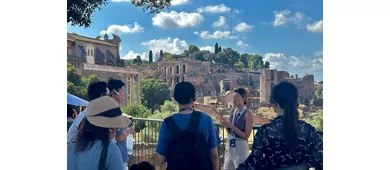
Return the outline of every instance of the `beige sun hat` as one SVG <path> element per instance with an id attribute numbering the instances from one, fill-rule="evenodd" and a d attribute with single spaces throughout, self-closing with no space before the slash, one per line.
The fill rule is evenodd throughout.
<path id="1" fill-rule="evenodd" d="M 113 98 L 109 96 L 104 96 L 91 101 L 87 106 L 86 111 L 86 116 L 88 121 L 92 124 L 99 127 L 110 128 L 118 128 L 127 127 L 130 123 L 131 122 L 126 116 L 122 115 L 122 112 L 117 101 Z"/>

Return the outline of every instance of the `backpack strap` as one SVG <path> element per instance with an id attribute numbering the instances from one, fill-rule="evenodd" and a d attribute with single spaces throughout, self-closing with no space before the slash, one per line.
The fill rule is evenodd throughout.
<path id="1" fill-rule="evenodd" d="M 188 129 L 192 129 L 195 130 L 199 127 L 198 126 L 200 119 L 201 112 L 194 110 L 191 116 L 191 118 L 189 124 Z"/>
<path id="2" fill-rule="evenodd" d="M 170 116 L 166 118 L 165 117 L 164 121 L 166 125 L 167 126 L 170 133 L 170 138 L 174 137 L 180 134 L 181 130 L 180 132 L 180 129 L 173 119 L 173 118 L 174 117 Z"/>
<path id="3" fill-rule="evenodd" d="M 105 170 L 106 168 L 106 161 L 107 157 L 108 149 L 110 142 L 105 142 L 103 146 L 99 162 L 99 170 Z"/>

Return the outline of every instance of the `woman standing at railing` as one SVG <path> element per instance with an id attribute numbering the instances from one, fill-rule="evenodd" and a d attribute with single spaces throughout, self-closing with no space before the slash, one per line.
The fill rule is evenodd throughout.
<path id="1" fill-rule="evenodd" d="M 317 169 L 323 169 L 323 161 L 322 140 L 313 126 L 303 121 L 298 120 L 298 101 L 297 103 L 298 95 L 297 88 L 292 84 L 288 82 L 281 82 L 272 89 L 271 99 L 270 103 L 278 116 L 269 123 L 264 125 L 257 131 L 252 148 L 252 152 L 248 159 L 237 168 L 237 170 L 260 170 L 275 169 L 279 168 L 287 170 L 288 169 L 309 169 L 309 167 L 314 167 Z"/>
<path id="2" fill-rule="evenodd" d="M 246 107 L 248 99 L 248 93 L 244 88 L 239 88 L 234 91 L 233 96 L 233 104 L 235 107 L 230 114 L 229 120 L 224 119 L 221 115 L 216 117 L 226 129 L 229 135 L 228 137 L 230 143 L 226 147 L 225 151 L 223 170 L 232 170 L 237 168 L 239 164 L 246 160 L 250 153 L 249 152 L 248 139 L 252 131 L 253 127 L 253 115 Z M 220 115 L 216 109 L 211 106 L 199 105 L 195 105 L 195 108 L 203 111 L 209 113 L 216 115 Z"/>

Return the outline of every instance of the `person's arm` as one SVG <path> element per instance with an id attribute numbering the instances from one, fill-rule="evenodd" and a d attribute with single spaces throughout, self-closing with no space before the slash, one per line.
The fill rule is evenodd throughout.
<path id="1" fill-rule="evenodd" d="M 233 124 L 231 129 L 239 136 L 243 139 L 245 140 L 249 140 L 247 139 L 249 138 L 253 128 L 253 114 L 249 111 L 247 109 L 245 116 L 246 125 L 245 128 L 245 132 L 242 131 L 235 126 Z"/>
<path id="2" fill-rule="evenodd" d="M 127 139 L 128 135 L 133 134 L 135 134 L 135 131 L 131 128 L 128 129 L 121 135 L 116 136 L 115 138 L 118 143 L 122 141 Z"/>
<path id="3" fill-rule="evenodd" d="M 264 147 L 262 141 L 263 143 L 263 132 L 266 128 L 264 124 L 257 132 L 255 136 L 254 141 L 252 147 L 252 151 L 248 158 L 242 163 L 239 166 L 236 170 L 240 170 L 257 169 L 262 169 L 261 165 L 263 157 L 263 153 Z"/>
<path id="4" fill-rule="evenodd" d="M 208 121 L 208 133 L 209 135 L 208 140 L 208 144 L 210 151 L 210 155 L 213 167 L 213 170 L 218 170 L 219 168 L 219 161 L 218 150 L 218 146 L 221 142 L 221 141 L 218 134 L 215 126 L 212 119 L 211 120 L 211 116 Z"/>
<path id="5" fill-rule="evenodd" d="M 159 164 L 164 164 L 166 161 L 166 154 L 168 146 L 169 138 L 169 132 L 168 128 L 165 123 L 164 121 L 161 125 L 156 150 L 158 161 Z"/>

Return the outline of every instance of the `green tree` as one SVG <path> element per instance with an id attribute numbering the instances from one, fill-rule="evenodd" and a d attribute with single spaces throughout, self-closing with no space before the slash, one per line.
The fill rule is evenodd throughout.
<path id="1" fill-rule="evenodd" d="M 184 50 L 182 54 L 180 55 L 184 58 L 186 58 L 190 55 L 189 54 L 188 50 Z"/>
<path id="2" fill-rule="evenodd" d="M 318 110 L 318 111 L 308 116 L 305 121 L 313 126 L 318 130 L 323 131 L 323 110 Z"/>
<path id="3" fill-rule="evenodd" d="M 320 81 L 317 83 L 322 84 L 323 84 L 323 81 Z"/>
<path id="4" fill-rule="evenodd" d="M 200 51 L 200 50 L 197 46 L 193 45 L 190 45 L 188 49 L 189 54 L 194 53 L 196 51 Z"/>
<path id="5" fill-rule="evenodd" d="M 170 100 L 170 91 L 168 88 L 167 84 L 160 80 L 151 78 L 145 78 L 140 80 L 142 81 L 140 82 L 141 86 L 141 101 L 143 105 L 150 109 L 154 112 L 155 108 L 158 107 L 163 104 L 165 100 Z"/>
<path id="6" fill-rule="evenodd" d="M 196 51 L 192 53 L 190 53 L 189 57 L 195 59 L 195 60 L 204 61 L 204 59 L 202 53 L 200 51 Z"/>
<path id="7" fill-rule="evenodd" d="M 153 61 L 153 54 L 151 49 L 149 52 L 149 63 L 150 65 Z"/>
<path id="8" fill-rule="evenodd" d="M 122 107 L 121 108 L 122 112 L 128 115 L 130 115 L 136 118 L 146 118 L 150 116 L 151 114 L 150 110 L 149 110 L 144 106 L 140 104 L 132 104 L 134 105 L 130 105 Z M 145 122 L 143 121 L 135 121 L 133 125 L 136 132 L 139 132 L 146 127 Z"/>
<path id="9" fill-rule="evenodd" d="M 240 57 L 240 62 L 244 63 L 245 68 L 248 68 L 250 63 L 249 64 L 251 56 L 249 54 L 245 53 L 243 54 L 241 54 Z"/>
<path id="10" fill-rule="evenodd" d="M 270 68 L 270 64 L 267 60 L 264 65 L 265 70 L 266 69 L 269 69 Z"/>
<path id="11" fill-rule="evenodd" d="M 171 53 L 165 52 L 164 55 L 165 56 L 165 60 L 169 61 L 172 60 L 173 60 L 173 55 Z"/>
<path id="12" fill-rule="evenodd" d="M 88 76 L 89 77 L 84 77 L 79 75 L 74 67 L 69 64 L 67 66 L 67 92 L 79 97 L 85 100 L 89 100 L 87 92 L 88 85 L 93 82 L 99 81 L 99 80 L 96 75 L 93 74 Z"/>
<path id="13" fill-rule="evenodd" d="M 92 13 L 97 10 L 101 10 L 102 6 L 106 6 L 109 2 L 106 0 L 67 0 L 67 23 L 71 23 L 71 25 L 75 26 L 86 27 L 86 28 L 91 26 L 92 21 L 91 20 Z M 132 4 L 137 7 L 141 7 L 144 12 L 147 10 L 150 13 L 157 13 L 161 12 L 164 8 L 168 8 L 171 4 L 170 5 L 170 0 L 163 0 L 159 1 L 153 0 L 131 0 Z"/>
<path id="14" fill-rule="evenodd" d="M 159 54 L 160 60 L 161 60 L 165 59 L 164 54 L 162 48 L 160 51 L 160 56 Z"/>
<path id="15" fill-rule="evenodd" d="M 236 51 L 235 51 L 230 48 L 225 48 L 227 49 L 223 49 L 223 53 L 225 54 L 225 57 L 227 57 L 227 63 L 224 64 L 227 64 L 232 67 L 233 67 L 235 63 L 239 60 L 240 54 Z"/>
<path id="16" fill-rule="evenodd" d="M 263 69 L 264 67 L 263 57 L 259 55 L 255 54 L 257 55 L 254 55 L 250 56 L 250 62 L 249 66 L 252 70 L 256 70 Z"/>
<path id="17" fill-rule="evenodd" d="M 239 63 L 234 64 L 234 67 L 240 68 L 244 68 L 245 66 L 246 65 L 242 62 L 237 62 Z"/>
<path id="18" fill-rule="evenodd" d="M 169 112 L 173 113 L 178 112 L 179 108 L 178 105 L 171 101 L 167 100 L 163 102 L 165 103 L 161 106 L 161 112 Z"/>
<path id="19" fill-rule="evenodd" d="M 208 54 L 204 54 L 203 57 L 205 61 L 214 61 L 216 57 L 217 56 L 213 53 L 206 53 Z"/>
<path id="20" fill-rule="evenodd" d="M 215 56 L 216 55 L 220 52 L 221 52 L 219 47 L 217 42 L 215 45 L 214 52 Z"/>

